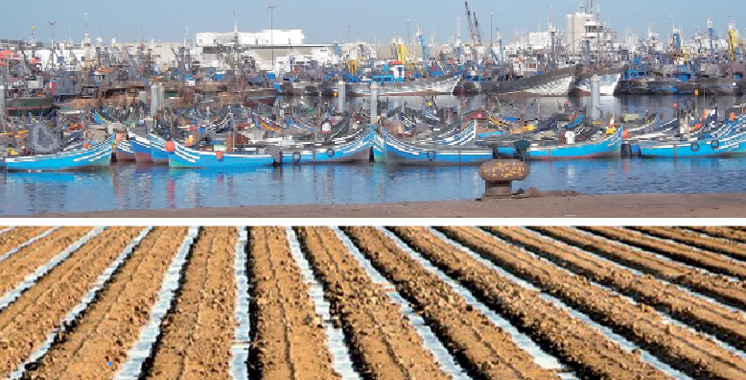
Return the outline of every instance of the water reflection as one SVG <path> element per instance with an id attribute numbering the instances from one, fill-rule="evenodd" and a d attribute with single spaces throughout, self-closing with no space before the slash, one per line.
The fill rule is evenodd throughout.
<path id="1" fill-rule="evenodd" d="M 108 210 L 210 207 L 286 204 L 337 204 L 399 202 L 473 199 L 480 196 L 485 188 L 476 167 L 430 168 L 418 167 L 394 167 L 378 164 L 344 166 L 292 166 L 280 168 L 265 168 L 210 170 L 189 170 L 129 165 L 112 166 L 110 170 L 79 173 L 8 173 L 0 176 L 0 194 L 3 198 L 1 215 L 26 215 L 47 212 L 66 212 Z M 530 163 L 530 175 L 526 180 L 514 183 L 515 188 L 537 187 L 541 190 L 573 190 L 587 194 L 638 193 L 696 193 L 741 192 L 746 184 L 746 158 L 740 159 L 646 159 L 600 160 Z"/>

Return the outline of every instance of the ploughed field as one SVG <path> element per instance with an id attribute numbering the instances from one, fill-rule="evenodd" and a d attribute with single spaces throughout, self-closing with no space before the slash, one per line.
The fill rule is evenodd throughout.
<path id="1" fill-rule="evenodd" d="M 247 227 L 0 227 L 0 379 L 378 379 L 382 380 L 435 379 L 555 380 L 564 379 L 640 380 L 649 379 L 746 379 L 746 231 L 737 228 L 717 227 Z"/>

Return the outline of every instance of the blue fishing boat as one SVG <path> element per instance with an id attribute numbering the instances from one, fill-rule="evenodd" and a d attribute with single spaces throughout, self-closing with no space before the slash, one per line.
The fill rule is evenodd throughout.
<path id="1" fill-rule="evenodd" d="M 366 163 L 370 161 L 372 135 L 368 133 L 359 133 L 356 139 L 350 142 L 327 146 L 317 147 L 283 148 L 279 155 L 279 164 L 312 164 L 316 163 L 323 164 Z"/>
<path id="2" fill-rule="evenodd" d="M 420 145 L 408 143 L 397 139 L 384 130 L 383 133 L 383 149 L 387 165 L 413 165 L 436 166 L 473 165 L 477 165 L 494 158 L 492 149 L 487 149 L 474 146 L 450 146 L 428 145 Z"/>
<path id="3" fill-rule="evenodd" d="M 189 148 L 180 143 L 173 141 L 174 146 L 174 150 L 173 154 L 169 154 L 169 166 L 177 168 L 216 168 L 270 166 L 274 165 L 276 161 L 271 154 L 265 153 L 260 153 L 259 149 L 255 148 L 246 152 L 231 153 L 220 151 L 202 151 Z"/>
<path id="4" fill-rule="evenodd" d="M 110 166 L 113 149 L 114 136 L 111 136 L 104 141 L 89 148 L 76 149 L 53 154 L 29 156 L 15 156 L 6 158 L 6 169 L 9 171 L 51 171 L 74 170 L 88 169 L 106 167 Z"/>
<path id="5" fill-rule="evenodd" d="M 385 137 L 375 132 L 374 128 L 372 126 L 370 129 L 371 143 L 373 154 L 373 158 L 374 162 L 385 162 L 385 148 L 384 139 Z"/>
<path id="6" fill-rule="evenodd" d="M 117 161 L 120 162 L 132 161 L 136 161 L 135 154 L 132 148 L 130 141 L 126 140 L 121 140 L 116 142 L 115 156 Z"/>
<path id="7" fill-rule="evenodd" d="M 166 140 L 163 138 L 153 134 L 148 133 L 148 138 L 150 142 L 151 154 L 151 158 L 154 164 L 158 165 L 161 164 L 168 165 L 170 153 L 166 149 Z"/>
<path id="8" fill-rule="evenodd" d="M 560 145 L 555 143 L 547 145 L 543 145 L 537 142 L 532 142 L 524 155 L 524 159 L 528 161 L 545 161 L 587 159 L 620 158 L 621 154 L 621 149 L 623 125 L 612 134 L 601 140 L 572 144 L 566 144 Z M 513 146 L 500 146 L 496 147 L 496 154 L 500 157 L 508 157 L 512 158 L 518 156 L 515 145 Z"/>
<path id="9" fill-rule="evenodd" d="M 137 163 L 153 163 L 151 148 L 151 144 L 150 140 L 139 136 L 135 136 L 134 138 L 129 141 Z"/>
<path id="10" fill-rule="evenodd" d="M 473 119 L 466 128 L 456 133 L 459 128 L 455 128 L 431 140 L 422 140 L 418 142 L 412 142 L 413 144 L 442 146 L 462 146 L 474 142 L 476 138 L 477 126 L 477 121 Z M 386 155 L 385 154 L 384 140 L 386 137 L 377 133 L 372 127 L 370 131 L 370 136 L 373 154 L 373 158 L 375 162 L 385 162 Z M 386 135 L 391 135 L 387 133 Z"/>
<path id="11" fill-rule="evenodd" d="M 746 131 L 742 130 L 720 137 L 700 138 L 699 140 L 687 141 L 670 140 L 645 143 L 640 143 L 640 156 L 650 158 L 678 158 L 701 157 L 725 157 L 742 155 L 746 154 Z"/>
<path id="12" fill-rule="evenodd" d="M 472 143 L 476 140 L 477 130 L 477 120 L 472 120 L 467 127 L 459 132 L 452 135 L 448 135 L 447 137 L 440 137 L 430 140 L 424 140 L 420 143 L 424 144 L 444 146 L 463 146 Z"/>

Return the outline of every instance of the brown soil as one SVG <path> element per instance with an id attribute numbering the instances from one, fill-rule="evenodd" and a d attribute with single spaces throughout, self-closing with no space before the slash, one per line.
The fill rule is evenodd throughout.
<path id="1" fill-rule="evenodd" d="M 444 344 L 470 371 L 480 378 L 500 380 L 517 379 L 560 379 L 553 371 L 544 370 L 535 363 L 532 356 L 520 349 L 512 340 L 511 336 L 490 322 L 488 318 L 468 304 L 459 294 L 435 275 L 426 270 L 380 231 L 371 227 L 353 227 L 346 229 L 359 248 L 388 279 L 393 282 L 400 293 L 413 303 L 418 312 L 435 331 Z"/>
<path id="2" fill-rule="evenodd" d="M 516 275 L 528 280 L 545 291 L 549 292 L 598 321 L 611 327 L 619 333 L 636 342 L 676 368 L 695 377 L 705 376 L 709 378 L 734 380 L 746 378 L 746 361 L 722 348 L 712 341 L 678 326 L 668 324 L 651 308 L 643 304 L 636 305 L 621 297 L 617 293 L 589 284 L 586 278 L 569 274 L 552 265 L 540 260 L 510 244 L 503 243 L 480 232 L 475 227 L 467 228 L 444 228 L 443 230 L 463 244 L 477 251 Z"/>
<path id="3" fill-rule="evenodd" d="M 674 243 L 651 237 L 642 233 L 621 228 L 611 227 L 579 227 L 582 229 L 615 240 L 653 252 L 658 253 L 667 257 L 692 265 L 701 267 L 717 273 L 725 274 L 736 277 L 742 280 L 746 280 L 746 263 L 741 263 L 730 260 L 723 256 L 718 254 L 706 251 L 698 250 L 686 245 Z"/>
<path id="4" fill-rule="evenodd" d="M 704 226 L 692 226 L 684 228 L 715 237 L 725 239 L 732 240 L 741 243 L 746 243 L 746 232 L 741 231 L 726 227 Z"/>
<path id="5" fill-rule="evenodd" d="M 0 262 L 0 295 L 4 294 L 8 291 L 14 289 L 25 277 L 34 272 L 64 250 L 89 232 L 92 229 L 88 227 L 71 227 L 58 230 L 28 246 L 20 250 L 2 262 Z"/>
<path id="6" fill-rule="evenodd" d="M 48 230 L 52 227 L 17 227 L 10 231 L 2 234 L 0 234 L 0 256 L 1 256 L 14 248 L 35 237 L 47 230 Z"/>
<path id="7" fill-rule="evenodd" d="M 236 322 L 234 317 L 235 295 L 234 259 L 235 253 L 236 229 L 227 227 L 204 227 L 194 245 L 183 276 L 183 283 L 176 300 L 175 307 L 164 320 L 161 337 L 156 350 L 148 379 L 230 379 L 230 362 L 232 358 L 231 346 L 233 341 Z"/>
<path id="8" fill-rule="evenodd" d="M 501 237 L 525 248 L 579 275 L 587 277 L 635 299 L 664 311 L 698 329 L 703 330 L 739 348 L 746 348 L 746 318 L 740 313 L 733 313 L 719 304 L 702 300 L 686 293 L 671 285 L 659 281 L 648 275 L 638 276 L 622 267 L 608 263 L 590 254 L 554 241 L 538 238 L 537 233 L 517 228 L 493 228 L 488 229 Z"/>
<path id="9" fill-rule="evenodd" d="M 746 260 L 746 246 L 732 241 L 724 241 L 704 236 L 698 233 L 677 228 L 663 227 L 630 227 L 628 228 L 643 232 L 650 235 L 666 239 L 670 239 L 691 246 L 706 250 L 723 254 L 739 260 Z"/>
<path id="10" fill-rule="evenodd" d="M 394 304 L 381 286 L 373 282 L 364 270 L 329 228 L 317 227 L 298 228 L 299 239 L 316 273 L 322 280 L 326 296 L 330 301 L 333 316 L 339 320 L 351 345 L 364 379 L 381 379 L 394 380 L 417 379 L 450 379 L 448 375 L 442 372 L 431 353 L 423 346 L 423 342 L 414 329 L 402 314 L 398 305 Z"/>
<path id="11" fill-rule="evenodd" d="M 316 314 L 308 287 L 290 251 L 283 227 L 257 227 L 251 229 L 250 248 L 251 256 L 250 263 L 255 308 L 256 332 L 251 349 L 254 359 L 249 361 L 253 377 L 269 380 L 287 380 L 340 379 L 333 368 L 331 355 L 326 344 L 326 337 L 320 316 Z"/>
<path id="12" fill-rule="evenodd" d="M 141 327 L 147 323 L 150 310 L 156 300 L 167 268 L 186 235 L 187 229 L 182 227 L 159 227 L 149 234 L 121 268 L 112 281 L 91 306 L 82 319 L 78 321 L 73 331 L 52 348 L 41 361 L 38 369 L 30 374 L 30 379 L 65 379 L 90 380 L 111 379 L 120 366 L 126 359 L 128 351 L 138 340 Z"/>
<path id="13" fill-rule="evenodd" d="M 690 268 L 680 264 L 661 259 L 650 254 L 642 252 L 627 245 L 584 233 L 572 228 L 564 227 L 531 227 L 536 230 L 551 237 L 587 250 L 595 254 L 620 263 L 650 275 L 691 289 L 742 309 L 746 310 L 746 283 L 737 283 L 721 277 Z"/>
<path id="14" fill-rule="evenodd" d="M 487 267 L 474 258 L 437 237 L 422 227 L 398 227 L 393 229 L 395 233 L 439 268 L 468 288 L 482 301 L 511 321 L 518 328 L 574 369 L 581 378 L 590 379 L 636 380 L 643 379 L 671 379 L 650 365 L 645 363 L 636 355 L 625 351 L 598 331 L 575 318 L 566 311 L 543 299 L 534 291 L 525 289 L 494 270 Z"/>
<path id="15" fill-rule="evenodd" d="M 59 327 L 59 323 L 72 308 L 76 306 L 101 274 L 121 252 L 131 240 L 135 238 L 141 229 L 133 227 L 126 228 L 112 228 L 93 238 L 70 257 L 54 269 L 12 304 L 0 313 L 0 344 L 5 348 L 0 351 L 0 378 L 4 378 L 35 351 L 52 330 Z"/>

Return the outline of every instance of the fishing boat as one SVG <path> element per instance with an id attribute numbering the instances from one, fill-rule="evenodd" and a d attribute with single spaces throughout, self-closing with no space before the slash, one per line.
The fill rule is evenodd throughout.
<path id="1" fill-rule="evenodd" d="M 150 140 L 139 136 L 136 136 L 129 141 L 137 163 L 153 163 L 151 144 Z"/>
<path id="2" fill-rule="evenodd" d="M 508 72 L 500 73 L 491 80 L 481 82 L 482 90 L 485 93 L 492 93 L 506 95 L 550 96 L 567 96 L 575 82 L 577 73 L 582 69 L 582 66 L 578 65 L 530 76 L 518 78 Z"/>
<path id="3" fill-rule="evenodd" d="M 167 141 L 163 138 L 158 136 L 148 132 L 148 138 L 150 142 L 151 156 L 154 165 L 169 165 L 169 157 L 170 153 L 167 151 L 165 146 Z"/>
<path id="4" fill-rule="evenodd" d="M 459 132 L 460 124 L 458 128 L 453 127 L 444 133 L 433 138 L 416 141 L 412 141 L 411 144 L 418 145 L 431 145 L 444 147 L 449 146 L 463 146 L 474 142 L 476 138 L 477 126 L 477 121 L 473 120 L 469 122 L 468 126 Z M 373 160 L 376 162 L 385 162 L 386 154 L 385 156 L 384 137 L 376 132 L 371 127 L 370 134 L 371 147 L 373 154 Z"/>
<path id="5" fill-rule="evenodd" d="M 384 158 L 387 165 L 411 165 L 434 166 L 477 165 L 494 158 L 492 149 L 487 149 L 474 146 L 450 146 L 428 145 L 419 145 L 405 142 L 398 139 L 391 135 L 384 128 L 382 139 Z"/>
<path id="6" fill-rule="evenodd" d="M 455 74 L 453 75 L 448 75 L 425 78 L 419 78 L 414 80 L 396 81 L 376 81 L 380 84 L 379 91 L 379 96 L 428 96 L 433 95 L 452 94 L 461 77 Z M 370 82 L 361 82 L 357 83 L 346 83 L 346 94 L 349 96 L 370 96 Z"/>
<path id="7" fill-rule="evenodd" d="M 278 164 L 333 164 L 356 163 L 366 163 L 370 161 L 372 136 L 368 133 L 359 133 L 356 139 L 350 142 L 334 145 L 319 147 L 314 147 L 302 146 L 295 148 L 284 148 L 279 153 Z"/>
<path id="8" fill-rule="evenodd" d="M 443 146 L 463 146 L 472 143 L 476 140 L 477 130 L 477 120 L 471 120 L 467 127 L 459 131 L 460 128 L 454 128 L 446 133 L 445 133 L 432 139 L 421 140 L 420 144 L 425 144 Z"/>
<path id="9" fill-rule="evenodd" d="M 601 140 L 572 144 L 561 144 L 553 143 L 544 145 L 538 142 L 532 142 L 523 156 L 524 159 L 530 161 L 545 161 L 587 159 L 619 158 L 621 154 L 621 148 L 623 129 L 623 125 L 612 134 Z M 515 145 L 511 146 L 496 146 L 497 156 L 513 158 L 521 155 L 517 151 Z"/>
<path id="10" fill-rule="evenodd" d="M 193 149 L 175 141 L 168 141 L 174 146 L 173 154 L 169 154 L 169 166 L 176 168 L 235 168 L 265 166 L 271 166 L 275 164 L 275 158 L 266 151 L 254 148 L 248 150 L 243 152 L 231 153 L 220 151 L 202 151 Z"/>
<path id="11" fill-rule="evenodd" d="M 116 141 L 115 156 L 117 162 L 136 162 L 135 154 L 132 148 L 130 141 L 126 140 L 119 140 L 121 141 Z"/>
<path id="12" fill-rule="evenodd" d="M 598 76 L 599 84 L 599 91 L 601 96 L 613 96 L 622 77 L 622 75 L 628 71 L 628 66 L 626 66 L 601 70 L 594 70 L 592 69 L 579 75 L 577 80 L 574 86 L 570 92 L 570 96 L 591 96 L 591 80 L 594 75 Z"/>
<path id="13" fill-rule="evenodd" d="M 111 136 L 102 142 L 87 148 L 76 149 L 53 154 L 26 156 L 15 156 L 6 158 L 6 169 L 9 171 L 51 171 L 76 170 L 108 167 L 111 162 L 114 136 Z"/>
<path id="14" fill-rule="evenodd" d="M 746 130 L 737 126 L 743 126 L 746 122 L 746 118 L 742 117 L 740 119 L 729 123 L 725 128 L 731 129 L 731 133 L 706 137 L 702 135 L 699 139 L 693 140 L 674 140 L 672 139 L 661 141 L 639 142 L 640 156 L 648 158 L 678 158 L 701 157 L 725 157 L 736 156 L 746 154 Z"/>

